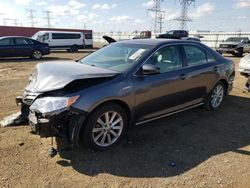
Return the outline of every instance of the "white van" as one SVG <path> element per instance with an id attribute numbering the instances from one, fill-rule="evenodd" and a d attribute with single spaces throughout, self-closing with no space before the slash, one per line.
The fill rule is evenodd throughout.
<path id="1" fill-rule="evenodd" d="M 68 51 L 72 51 L 75 52 L 79 50 L 77 49 L 82 49 L 88 47 L 93 47 L 93 43 L 92 34 L 85 34 L 82 32 L 76 32 L 58 31 L 40 31 L 33 35 L 32 38 L 41 42 L 48 43 L 50 47 L 51 50 L 55 49 L 56 50 L 60 49 L 64 49 Z"/>

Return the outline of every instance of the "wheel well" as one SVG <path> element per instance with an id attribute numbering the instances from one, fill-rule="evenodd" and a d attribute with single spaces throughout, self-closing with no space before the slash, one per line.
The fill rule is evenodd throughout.
<path id="1" fill-rule="evenodd" d="M 110 101 L 106 101 L 100 104 L 94 109 L 92 111 L 96 110 L 98 108 L 107 104 L 116 104 L 122 107 L 125 111 L 127 115 L 127 116 L 130 123 L 131 113 L 131 112 L 127 104 L 124 102 L 120 100 L 108 100 Z"/>
<path id="2" fill-rule="evenodd" d="M 226 91 L 228 90 L 229 85 L 227 81 L 224 79 L 222 79 L 218 81 L 222 82 L 225 87 Z M 226 94 L 227 92 L 224 93 Z"/>

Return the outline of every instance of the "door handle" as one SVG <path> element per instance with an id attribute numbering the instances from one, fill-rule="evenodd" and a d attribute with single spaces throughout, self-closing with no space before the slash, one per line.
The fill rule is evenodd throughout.
<path id="1" fill-rule="evenodd" d="M 215 67 L 214 65 L 213 70 L 217 72 L 218 71 L 218 67 L 216 65 Z"/>
<path id="2" fill-rule="evenodd" d="M 186 74 L 181 74 L 179 78 L 182 80 L 185 80 L 187 76 Z"/>

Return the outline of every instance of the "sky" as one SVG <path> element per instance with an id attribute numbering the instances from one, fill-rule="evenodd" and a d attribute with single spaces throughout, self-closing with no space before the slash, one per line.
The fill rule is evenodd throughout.
<path id="1" fill-rule="evenodd" d="M 29 9 L 34 9 L 34 16 L 35 26 L 40 27 L 47 27 L 46 15 L 45 11 L 51 11 L 51 25 L 55 28 L 70 28 L 81 29 L 85 27 L 96 32 L 124 31 L 147 30 L 154 30 L 153 19 L 153 14 L 146 10 L 153 7 L 153 0 L 0 0 L 0 25 L 11 25 L 30 26 Z M 195 4 L 191 5 L 188 10 L 192 22 L 188 22 L 187 29 L 191 31 L 199 30 L 206 31 L 250 31 L 250 0 L 196 0 Z M 164 0 L 162 3 L 162 9 L 165 11 L 163 23 L 163 32 L 168 30 L 180 28 L 180 23 L 175 20 L 180 15 L 181 7 L 178 0 Z"/>

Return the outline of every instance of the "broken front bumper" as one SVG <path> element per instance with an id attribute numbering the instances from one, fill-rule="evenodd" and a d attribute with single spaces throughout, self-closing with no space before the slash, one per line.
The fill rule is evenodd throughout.
<path id="1" fill-rule="evenodd" d="M 21 96 L 18 97 L 16 97 L 16 103 L 21 106 L 21 115 L 23 118 L 28 120 L 31 130 L 31 132 L 35 134 L 40 135 L 40 137 L 58 137 L 67 139 L 72 145 L 78 144 L 79 142 L 80 131 L 84 122 L 85 118 L 86 120 L 87 113 L 83 111 L 73 108 L 72 107 L 55 115 L 48 115 L 44 116 L 44 115 L 39 113 L 30 111 L 29 108 L 32 103 L 35 100 L 29 100 L 27 104 L 28 99 Z"/>
<path id="2" fill-rule="evenodd" d="M 58 137 L 67 139 L 71 144 L 75 145 L 79 143 L 80 130 L 81 130 L 83 124 L 86 117 L 86 113 L 82 112 L 77 111 L 79 110 L 70 109 L 59 114 L 45 117 L 41 114 L 36 113 L 32 112 L 29 113 L 29 122 L 31 129 L 34 134 L 40 135 L 40 137 Z"/>

